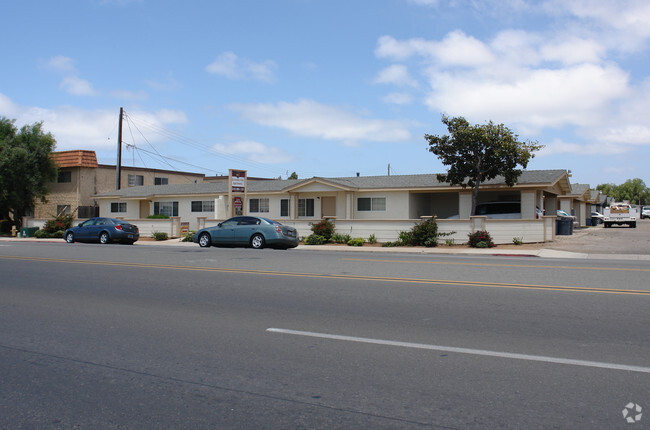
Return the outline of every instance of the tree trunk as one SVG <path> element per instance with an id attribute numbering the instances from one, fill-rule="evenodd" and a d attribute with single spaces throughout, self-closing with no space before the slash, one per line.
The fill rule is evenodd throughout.
<path id="1" fill-rule="evenodd" d="M 476 209 L 478 196 L 480 183 L 477 181 L 472 193 L 472 203 L 470 215 L 475 216 Z"/>

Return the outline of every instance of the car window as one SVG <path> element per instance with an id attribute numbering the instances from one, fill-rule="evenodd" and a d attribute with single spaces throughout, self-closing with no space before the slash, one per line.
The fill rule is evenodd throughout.
<path id="1" fill-rule="evenodd" d="M 232 218 L 225 221 L 221 224 L 224 227 L 229 227 L 236 226 L 241 218 L 237 217 L 236 218 Z"/>
<path id="2" fill-rule="evenodd" d="M 96 219 L 90 219 L 86 221 L 79 224 L 79 227 L 86 227 L 94 225 L 96 221 Z"/>
<path id="3" fill-rule="evenodd" d="M 261 221 L 257 218 L 251 217 L 243 217 L 239 219 L 238 225 L 258 225 L 260 222 Z"/>

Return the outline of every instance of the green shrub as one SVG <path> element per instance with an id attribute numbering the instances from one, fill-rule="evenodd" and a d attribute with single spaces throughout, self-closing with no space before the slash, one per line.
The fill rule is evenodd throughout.
<path id="1" fill-rule="evenodd" d="M 327 242 L 327 239 L 323 236 L 315 234 L 312 234 L 304 238 L 304 244 L 307 245 L 319 245 L 323 244 Z"/>
<path id="2" fill-rule="evenodd" d="M 363 238 L 352 238 L 354 239 L 350 239 L 347 243 L 348 246 L 363 246 L 364 242 L 365 244 L 365 239 Z"/>
<path id="3" fill-rule="evenodd" d="M 399 238 L 397 242 L 399 244 L 401 244 L 397 246 L 413 246 L 414 244 L 413 233 L 410 231 L 403 231 L 399 233 Z"/>
<path id="4" fill-rule="evenodd" d="M 368 243 L 373 244 L 377 243 L 377 240 L 375 234 L 372 234 L 369 236 Z"/>
<path id="5" fill-rule="evenodd" d="M 429 247 L 434 247 L 438 245 L 438 229 L 437 224 L 434 218 L 430 218 L 420 223 L 415 225 L 412 229 L 412 241 L 414 245 L 423 245 Z"/>
<path id="6" fill-rule="evenodd" d="M 454 243 L 454 239 L 446 239 L 445 243 L 446 243 L 447 246 L 453 246 L 455 242 Z"/>
<path id="7" fill-rule="evenodd" d="M 334 233 L 335 229 L 334 222 L 328 219 L 324 219 L 318 223 L 312 225 L 312 230 L 314 234 L 324 237 L 328 242 Z"/>
<path id="8" fill-rule="evenodd" d="M 146 218 L 150 219 L 167 219 L 171 218 L 167 215 L 161 214 L 157 214 L 155 215 L 151 215 Z"/>
<path id="9" fill-rule="evenodd" d="M 60 215 L 53 218 L 47 221 L 46 222 L 42 230 L 46 233 L 53 234 L 59 231 L 64 231 L 70 228 L 75 217 L 71 214 L 65 215 Z M 53 237 L 52 235 L 48 237 Z"/>
<path id="10" fill-rule="evenodd" d="M 336 233 L 334 234 L 333 234 L 330 240 L 335 243 L 342 244 L 344 244 L 348 242 L 351 238 L 351 236 L 346 234 L 344 235 Z"/>
<path id="11" fill-rule="evenodd" d="M 391 247 L 402 246 L 402 244 L 398 242 L 384 242 L 383 244 L 382 242 L 382 247 Z"/>
<path id="12" fill-rule="evenodd" d="M 193 231 L 190 231 L 182 238 L 181 242 L 193 242 L 193 238 L 195 233 L 197 232 Z"/>
<path id="13" fill-rule="evenodd" d="M 490 248 L 496 246 L 493 241 L 490 235 L 487 231 L 476 231 L 478 232 L 468 234 L 469 240 L 468 242 L 469 246 L 477 248 Z"/>
<path id="14" fill-rule="evenodd" d="M 32 234 L 36 238 L 63 238 L 64 236 L 65 231 L 64 230 L 60 230 L 53 232 L 48 232 L 43 229 L 39 229 Z"/>
<path id="15" fill-rule="evenodd" d="M 168 238 L 168 234 L 165 232 L 153 232 L 153 237 L 156 241 L 160 241 L 167 240 Z"/>
<path id="16" fill-rule="evenodd" d="M 519 237 L 515 237 L 514 239 L 513 237 L 513 244 L 518 245 L 523 245 L 523 238 Z"/>

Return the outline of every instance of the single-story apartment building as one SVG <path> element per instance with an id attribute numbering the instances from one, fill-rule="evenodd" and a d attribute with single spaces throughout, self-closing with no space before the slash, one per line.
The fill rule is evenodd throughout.
<path id="1" fill-rule="evenodd" d="M 590 193 L 574 194 L 567 170 L 525 170 L 514 187 L 507 186 L 501 177 L 481 184 L 478 202 L 506 201 L 519 202 L 521 209 L 520 218 L 507 220 L 482 217 L 470 217 L 472 190 L 439 182 L 435 174 L 371 176 L 332 178 L 317 177 L 301 179 L 246 180 L 241 190 L 234 194 L 231 181 L 222 181 L 131 187 L 95 195 L 102 216 L 123 218 L 138 225 L 143 236 L 162 230 L 173 236 L 179 236 L 182 230 L 194 230 L 215 224 L 235 214 L 247 214 L 266 217 L 297 228 L 301 237 L 310 235 L 312 224 L 326 218 L 334 220 L 338 233 L 367 238 L 372 234 L 381 242 L 397 240 L 400 231 L 410 230 L 415 224 L 429 217 L 436 217 L 440 232 L 451 233 L 451 238 L 458 243 L 466 242 L 468 233 L 479 230 L 489 230 L 496 243 L 512 243 L 514 237 L 527 242 L 541 242 L 554 240 L 556 209 L 563 208 L 570 213 L 578 205 L 581 211 Z M 150 219 L 146 217 L 160 214 L 170 216 L 169 220 Z M 543 210 L 546 215 L 538 216 L 538 209 Z"/>

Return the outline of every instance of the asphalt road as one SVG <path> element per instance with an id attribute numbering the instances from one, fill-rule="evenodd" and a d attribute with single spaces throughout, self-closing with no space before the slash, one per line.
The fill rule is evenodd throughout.
<path id="1" fill-rule="evenodd" d="M 649 428 L 650 418 L 650 282 L 650 267 L 647 262 L 609 261 L 568 261 L 548 259 L 404 254 L 343 253 L 293 250 L 287 251 L 186 247 L 4 242 L 0 250 L 0 428 L 135 428 L 299 429 L 304 428 L 561 428 L 574 429 Z M 632 425 L 625 418 L 641 419 Z"/>

